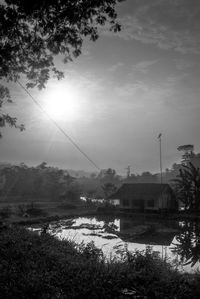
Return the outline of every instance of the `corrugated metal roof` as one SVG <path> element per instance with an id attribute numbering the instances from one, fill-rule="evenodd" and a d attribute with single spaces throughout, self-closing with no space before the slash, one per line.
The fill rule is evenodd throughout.
<path id="1" fill-rule="evenodd" d="M 134 184 L 128 183 L 130 184 L 123 184 L 115 193 L 110 196 L 109 195 L 109 199 L 123 198 L 132 199 L 148 198 L 152 197 L 154 198 L 160 196 L 164 191 L 166 192 L 170 192 L 172 191 L 169 185 L 167 184 L 146 183 L 142 183 Z"/>

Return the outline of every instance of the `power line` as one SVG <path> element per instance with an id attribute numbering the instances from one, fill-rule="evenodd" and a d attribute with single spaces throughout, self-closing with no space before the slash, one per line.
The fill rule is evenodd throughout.
<path id="1" fill-rule="evenodd" d="M 33 101 L 39 108 L 49 119 L 63 135 L 70 141 L 83 156 L 94 166 L 99 170 L 101 170 L 99 166 L 87 155 L 73 139 L 63 130 L 60 126 L 46 111 L 37 101 L 30 93 L 22 84 L 22 83 L 17 80 L 17 82 L 20 86 L 29 96 Z"/>

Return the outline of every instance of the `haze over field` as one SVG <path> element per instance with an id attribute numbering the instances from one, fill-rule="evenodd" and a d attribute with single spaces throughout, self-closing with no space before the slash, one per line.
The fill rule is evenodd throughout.
<path id="1" fill-rule="evenodd" d="M 176 150 L 178 146 L 184 144 L 194 144 L 196 153 L 200 151 L 199 125 L 200 103 L 199 97 L 200 91 L 199 79 L 200 71 L 200 38 L 199 34 L 200 18 L 200 2 L 196 0 L 171 0 L 167 1 L 159 0 L 128 0 L 118 5 L 119 18 L 123 28 L 120 33 L 115 34 L 102 29 L 101 36 L 97 42 L 85 41 L 82 55 L 72 63 L 62 64 L 62 56 L 56 58 L 57 64 L 65 73 L 65 78 L 60 81 L 51 79 L 44 90 L 30 90 L 31 93 L 51 116 L 81 147 L 95 162 L 101 169 L 110 167 L 116 169 L 118 173 L 124 174 L 128 165 L 132 165 L 132 172 L 141 172 L 147 170 L 154 172 L 159 171 L 159 146 L 157 136 L 162 131 L 163 159 L 163 168 L 169 167 L 180 158 L 180 153 Z M 8 105 L 7 111 L 18 117 L 20 123 L 24 123 L 27 129 L 23 132 L 9 128 L 3 129 L 3 137 L 1 141 L 1 161 L 7 161 L 15 163 L 24 162 L 30 165 L 37 165 L 43 161 L 62 168 L 83 169 L 90 172 L 96 170 L 58 130 L 38 108 L 28 96 L 23 89 L 14 84 L 10 84 L 11 92 L 16 104 Z"/>

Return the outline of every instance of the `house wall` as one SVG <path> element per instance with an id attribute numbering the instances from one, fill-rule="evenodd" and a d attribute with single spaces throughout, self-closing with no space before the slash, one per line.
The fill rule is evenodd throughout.
<path id="1" fill-rule="evenodd" d="M 120 207 L 124 209 L 144 210 L 158 210 L 158 199 L 151 198 L 147 199 L 143 199 L 139 198 L 138 199 L 134 198 L 135 199 L 129 199 L 123 198 L 121 199 L 120 200 Z"/>
<path id="2" fill-rule="evenodd" d="M 148 198 L 150 199 L 146 199 L 145 202 L 145 210 L 158 210 L 159 208 L 159 202 L 157 198 Z"/>
<path id="3" fill-rule="evenodd" d="M 134 200 L 129 199 L 125 198 L 121 198 L 120 201 L 120 207 L 124 209 L 129 209 L 127 210 L 132 209 L 134 209 L 139 210 L 140 208 L 140 206 L 136 204 L 134 204 Z"/>
<path id="4" fill-rule="evenodd" d="M 152 210 L 156 211 L 162 209 L 173 209 L 174 207 L 172 200 L 173 202 L 173 200 L 170 193 L 164 193 L 163 195 L 158 198 L 155 198 L 151 197 L 147 199 L 133 199 L 121 198 L 120 201 L 120 208 L 126 209 L 143 210 Z"/>
<path id="5" fill-rule="evenodd" d="M 120 198 L 120 208 L 127 209 L 131 209 L 131 201 L 125 198 Z"/>
<path id="6" fill-rule="evenodd" d="M 162 194 L 159 198 L 159 209 L 170 209 L 172 206 L 172 198 L 170 194 L 171 193 L 166 193 Z"/>

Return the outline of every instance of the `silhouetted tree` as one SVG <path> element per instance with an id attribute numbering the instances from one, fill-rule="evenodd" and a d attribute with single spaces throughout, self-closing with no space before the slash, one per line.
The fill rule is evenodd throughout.
<path id="1" fill-rule="evenodd" d="M 80 201 L 80 197 L 82 192 L 81 187 L 78 183 L 74 182 L 68 186 L 63 197 L 64 200 L 67 201 L 74 203 Z"/>
<path id="2" fill-rule="evenodd" d="M 94 0 L 90 1 L 74 0 L 67 1 L 63 0 L 6 0 L 1 2 L 0 7 L 0 79 L 5 79 L 9 81 L 15 81 L 19 79 L 22 74 L 27 80 L 27 87 L 32 88 L 36 86 L 40 89 L 44 87 L 52 74 L 59 79 L 63 77 L 63 73 L 58 70 L 54 64 L 54 56 L 60 54 L 64 56 L 64 63 L 72 60 L 80 55 L 84 38 L 87 37 L 92 41 L 96 41 L 99 35 L 99 29 L 109 23 L 109 29 L 115 32 L 120 30 L 120 26 L 117 20 L 115 5 L 122 0 Z M 0 122 L 1 126 L 7 124 L 17 127 L 16 118 L 2 112 L 3 103 L 11 101 L 9 90 L 6 86 L 0 85 Z M 20 129 L 25 128 L 20 125 Z"/>
<path id="3" fill-rule="evenodd" d="M 37 166 L 37 168 L 43 170 L 41 169 L 46 169 L 47 167 L 47 163 L 45 162 L 43 162 Z"/>
<path id="4" fill-rule="evenodd" d="M 111 183 L 118 186 L 121 184 L 121 179 L 119 175 L 117 175 L 116 171 L 114 169 L 110 168 L 109 168 L 105 170 L 101 170 L 98 176 L 99 181 L 100 179 L 101 184 Z"/>
<path id="5" fill-rule="evenodd" d="M 86 194 L 86 198 L 89 199 L 94 198 L 97 192 L 95 189 L 89 189 Z"/>
<path id="6" fill-rule="evenodd" d="M 180 256 L 180 260 L 183 265 L 185 265 L 189 264 L 193 267 L 196 263 L 200 261 L 200 230 L 199 223 L 195 222 L 188 222 L 186 221 L 181 228 L 180 232 L 179 233 L 176 237 L 176 241 L 179 243 L 173 243 L 174 247 L 171 248 L 172 251 Z"/>
<path id="7" fill-rule="evenodd" d="M 103 190 L 106 198 L 117 190 L 117 188 L 114 184 L 110 183 L 105 183 L 102 187 Z"/>
<path id="8" fill-rule="evenodd" d="M 177 175 L 177 179 L 172 180 L 176 185 L 177 195 L 177 199 L 184 203 L 185 209 L 196 211 L 199 209 L 200 205 L 200 170 L 199 168 L 195 168 L 193 164 L 192 163 L 188 163 L 188 165 L 183 165 L 181 169 L 179 171 L 179 175 Z"/>
<path id="9" fill-rule="evenodd" d="M 4 197 L 10 196 L 14 196 L 25 197 L 34 199 L 41 198 L 48 198 L 49 200 L 58 199 L 60 196 L 62 194 L 68 190 L 70 185 L 73 184 L 75 179 L 64 172 L 64 171 L 57 168 L 48 166 L 44 161 L 43 163 L 36 167 L 29 167 L 22 163 L 18 166 L 12 166 L 12 165 L 1 170 L 1 174 L 5 176 L 5 182 L 1 192 Z"/>
<path id="10" fill-rule="evenodd" d="M 88 189 L 85 195 L 87 205 L 89 206 L 93 204 L 92 201 L 92 199 L 94 199 L 97 193 L 97 190 L 93 189 L 89 189 L 89 191 Z"/>

